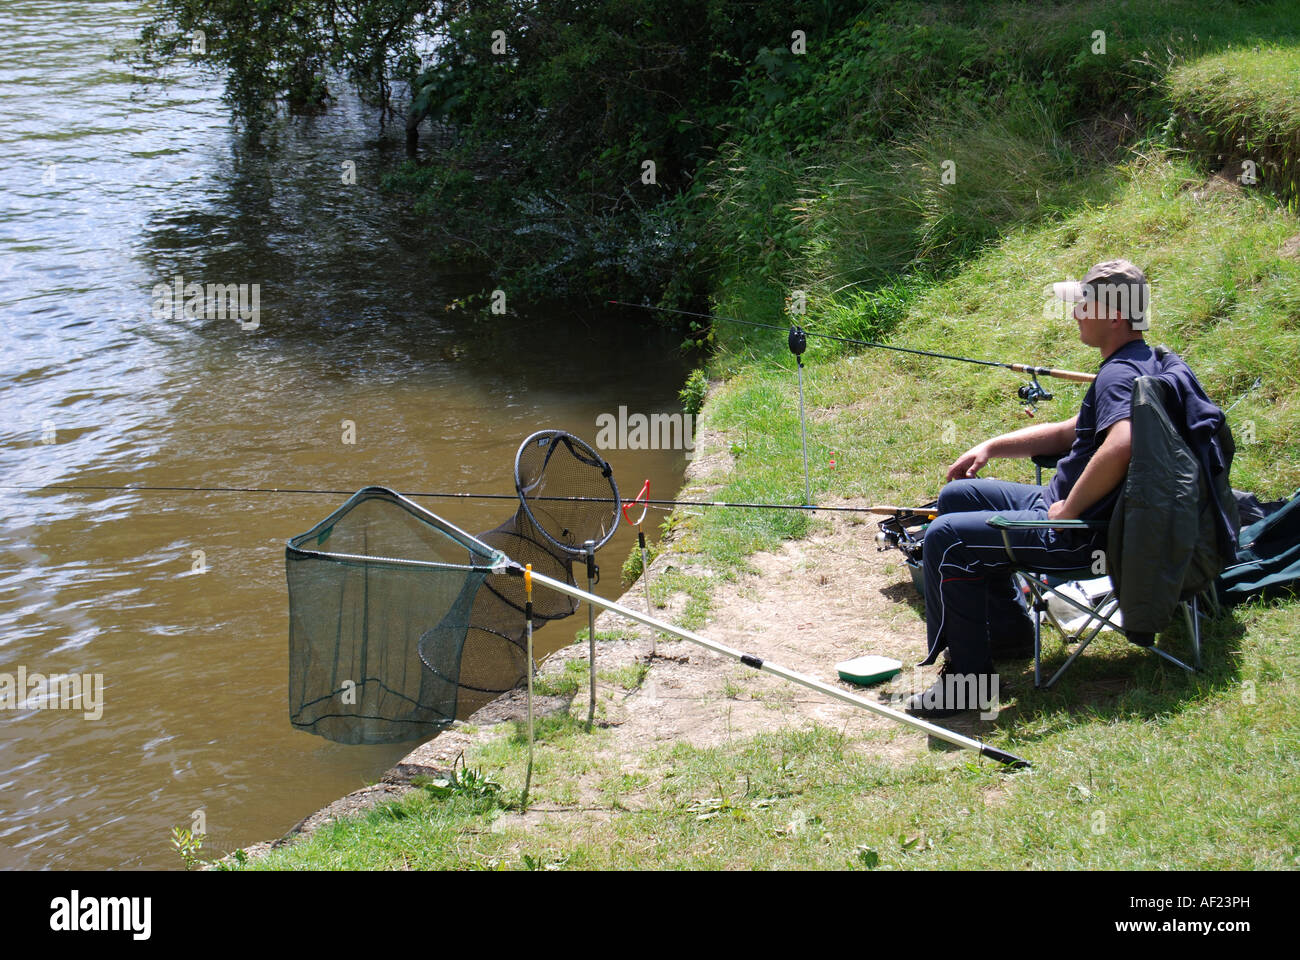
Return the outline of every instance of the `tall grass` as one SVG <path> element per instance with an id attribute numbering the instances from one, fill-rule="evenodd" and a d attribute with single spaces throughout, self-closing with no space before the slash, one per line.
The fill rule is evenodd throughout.
<path id="1" fill-rule="evenodd" d="M 982 106 L 969 102 L 951 108 L 915 134 L 883 144 L 863 157 L 842 149 L 833 165 L 806 170 L 798 180 L 800 195 L 793 208 L 804 242 L 790 265 L 796 281 L 821 296 L 831 296 L 843 290 L 886 281 L 901 272 L 938 272 L 967 258 L 1013 225 L 1054 217 L 1094 193 L 1091 173 L 1063 136 L 1054 111 L 1034 101 L 1019 97 Z"/>
<path id="2" fill-rule="evenodd" d="M 741 274 L 789 289 L 810 289 L 820 295 L 879 283 L 900 271 L 950 272 L 1015 223 L 1052 218 L 1084 201 L 1104 201 L 1110 165 L 1167 121 L 1180 102 L 1163 82 L 1172 72 L 1217 52 L 1300 39 L 1300 25 L 1291 2 L 1191 2 L 1187 0 L 1100 0 L 1082 3 L 895 3 L 872 8 L 818 53 L 821 64 L 773 95 L 771 83 L 751 84 L 725 149 L 701 174 L 702 234 L 722 277 Z M 1261 81 L 1285 100 L 1287 86 L 1266 79 L 1295 65 L 1281 54 L 1259 70 Z M 941 180 L 944 161 L 953 161 L 956 181 L 947 185 Z M 1238 85 L 1243 97 L 1255 80 L 1248 78 Z"/>

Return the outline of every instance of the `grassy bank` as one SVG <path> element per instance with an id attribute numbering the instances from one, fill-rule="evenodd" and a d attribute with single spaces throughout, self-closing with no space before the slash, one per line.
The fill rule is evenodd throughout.
<path id="1" fill-rule="evenodd" d="M 1004 16 L 974 15 L 974 5 L 895 4 L 886 16 L 855 26 L 820 73 L 770 112 L 774 124 L 740 131 L 714 177 L 717 315 L 780 324 L 803 290 L 808 329 L 990 359 L 1096 369 L 1098 354 L 1079 344 L 1073 320 L 1049 309 L 1048 285 L 1115 255 L 1140 263 L 1152 281 L 1151 341 L 1165 343 L 1186 357 L 1212 398 L 1227 408 L 1239 444 L 1233 485 L 1278 498 L 1300 485 L 1300 223 L 1294 214 L 1298 55 L 1288 4 L 1152 4 L 1135 2 L 1054 7 L 995 6 Z M 1012 697 L 985 737 L 1034 760 L 1034 770 L 1012 775 L 961 754 L 933 751 L 899 759 L 900 728 L 854 736 L 826 726 L 790 726 L 774 700 L 770 729 L 713 746 L 650 743 L 630 763 L 611 764 L 616 728 L 585 729 L 574 710 L 542 722 L 531 815 L 518 811 L 526 746 L 517 724 L 489 733 L 466 759 L 475 776 L 441 779 L 369 814 L 334 824 L 257 862 L 259 868 L 1251 868 L 1300 867 L 1300 832 L 1289 785 L 1300 771 L 1299 602 L 1239 606 L 1205 628 L 1205 672 L 1187 677 L 1114 637 L 1096 644 L 1056 689 L 1035 692 L 1022 669 L 1007 672 Z M 936 495 L 945 467 L 973 442 L 1025 423 L 1014 389 L 1023 381 L 1005 371 L 849 347 L 812 338 L 804 361 L 813 500 L 911 501 Z M 782 333 L 719 322 L 706 331 L 713 388 L 702 421 L 716 441 L 712 491 L 725 499 L 799 502 L 804 484 L 795 372 Z M 830 529 L 825 518 L 774 511 L 710 510 L 672 517 L 671 568 L 655 577 L 655 598 L 692 626 L 705 622 L 711 601 L 755 569 L 753 553 Z M 1054 380 L 1037 417 L 1064 420 L 1076 411 L 1084 389 Z M 635 709 L 646 670 L 626 667 L 603 677 Z M 841 552 L 871 552 L 872 524 L 837 532 Z M 826 119 L 802 134 L 788 112 L 811 96 Z M 1101 64 L 1087 51 L 1093 26 L 1105 27 L 1117 59 Z M 546 683 L 549 693 L 580 689 L 584 671 L 574 663 Z M 984 474 L 1029 481 L 1028 463 L 994 462 Z M 1263 175 L 1243 184 L 1241 162 L 1254 157 Z M 818 598 L 789 616 L 816 620 Z M 892 77 L 907 97 L 879 96 Z M 944 161 L 954 161 L 956 180 L 941 181 Z M 855 97 L 861 108 L 851 121 L 840 114 Z"/>
<path id="2" fill-rule="evenodd" d="M 678 743 L 649 749 L 628 769 L 610 769 L 611 727 L 588 733 L 579 718 L 566 714 L 541 722 L 529 817 L 517 810 L 527 747 L 518 728 L 509 725 L 467 759 L 472 775 L 429 783 L 398 801 L 333 824 L 252 864 L 259 869 L 952 868 L 1133 868 L 1238 869 L 1295 867 L 1300 856 L 1300 828 L 1294 820 L 1291 786 L 1300 766 L 1300 728 L 1295 715 L 1294 610 L 1256 607 L 1237 611 L 1231 625 L 1212 630 L 1207 651 L 1210 671 L 1187 681 L 1115 645 L 1081 665 L 1064 688 L 1043 695 L 1023 693 L 999 734 L 1038 764 L 1031 772 L 1010 775 L 954 754 L 934 752 L 904 766 L 883 756 L 887 740 L 855 738 L 825 727 L 774 730 L 706 749 Z M 1099 688 L 1124 677 L 1119 697 L 1098 698 Z M 592 783 L 594 796 L 581 798 L 578 781 Z"/>

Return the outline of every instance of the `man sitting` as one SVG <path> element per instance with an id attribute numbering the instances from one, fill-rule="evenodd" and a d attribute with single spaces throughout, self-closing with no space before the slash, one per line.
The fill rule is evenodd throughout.
<path id="1" fill-rule="evenodd" d="M 1136 377 L 1159 374 L 1162 362 L 1143 338 L 1149 286 L 1141 269 L 1120 258 L 1094 265 L 1081 281 L 1054 284 L 1059 298 L 1073 303 L 1081 342 L 1098 349 L 1103 361 L 1076 417 L 1056 423 L 1034 425 L 976 444 L 951 465 L 937 505 L 938 516 L 927 528 L 923 550 L 928 654 L 922 665 L 932 664 L 945 648 L 948 656 L 933 687 L 908 699 L 906 709 L 915 715 L 937 718 L 972 709 L 988 709 L 991 704 L 970 702 L 972 691 L 996 689 L 995 660 L 1033 656 L 1033 624 L 1012 578 L 1002 533 L 986 523 L 995 513 L 1012 520 L 1109 519 L 1129 467 L 1131 395 Z M 1032 529 L 1009 532 L 1018 559 L 1046 573 L 1092 567 L 1104 545 L 1104 534 L 1090 531 Z M 1046 487 L 975 478 L 990 458 L 1061 454 L 1055 475 Z"/>

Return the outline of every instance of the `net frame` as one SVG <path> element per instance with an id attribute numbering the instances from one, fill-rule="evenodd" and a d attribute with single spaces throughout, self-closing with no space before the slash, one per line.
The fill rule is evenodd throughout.
<path id="1" fill-rule="evenodd" d="M 336 560 L 394 564 L 445 569 L 456 569 L 500 574 L 513 563 L 508 556 L 393 490 L 379 485 L 371 485 L 358 490 L 334 511 L 307 531 L 290 538 L 286 543 L 286 551 L 291 557 L 302 556 Z M 463 564 L 315 550 L 304 545 L 313 538 L 320 544 L 336 524 L 360 503 L 376 497 L 387 499 L 401 506 L 421 520 L 446 534 L 463 546 L 470 556 L 484 556 L 484 562 Z"/>
<path id="2" fill-rule="evenodd" d="M 343 743 L 387 743 L 426 737 L 439 731 L 455 718 L 460 686 L 428 663 L 414 633 L 406 653 L 392 658 L 388 647 L 370 643 L 369 602 L 385 604 L 381 593 L 398 581 L 417 591 L 416 607 L 427 603 L 428 624 L 448 625 L 467 614 L 484 580 L 509 568 L 508 556 L 388 488 L 371 485 L 359 490 L 309 530 L 286 540 L 286 572 L 290 593 L 289 694 L 290 721 L 294 727 Z M 312 612 L 326 598 L 360 597 L 362 640 L 329 651 L 329 632 L 342 637 L 343 623 L 321 636 L 319 619 Z M 368 550 L 370 525 L 393 509 L 407 518 L 391 528 L 399 539 L 385 542 L 388 550 Z M 388 555 L 419 543 L 430 559 Z M 342 549 L 321 549 L 341 525 Z M 403 606 L 393 622 L 399 632 L 411 610 Z M 434 579 L 444 574 L 464 580 L 441 587 Z M 350 699 L 336 700 L 346 688 L 344 681 L 351 681 Z M 360 507 L 367 511 L 349 521 L 349 515 Z M 459 663 L 464 639 L 453 653 Z M 375 601 L 367 598 L 376 587 L 381 592 Z M 410 665 L 418 663 L 418 674 L 410 673 Z"/>
<path id="3" fill-rule="evenodd" d="M 515 486 L 526 518 L 546 540 L 569 556 L 580 557 L 598 549 L 611 539 L 618 528 L 621 500 L 611 466 L 589 444 L 572 434 L 558 429 L 536 431 L 522 442 L 515 458 Z M 544 485 L 545 473 L 556 453 L 562 447 L 566 448 L 574 460 L 599 470 L 601 476 L 608 484 L 610 495 L 607 500 L 602 496 L 547 497 L 533 493 Z M 596 504 L 609 503 L 610 511 L 609 522 L 598 524 L 598 536 L 581 536 L 581 540 L 567 540 L 562 537 L 567 528 L 558 531 L 551 528 L 556 518 L 542 504 L 566 504 L 571 508 L 590 511 L 595 516 Z M 525 477 L 525 456 L 540 446 L 547 446 L 541 469 Z M 593 532 L 588 527 L 583 533 Z"/>

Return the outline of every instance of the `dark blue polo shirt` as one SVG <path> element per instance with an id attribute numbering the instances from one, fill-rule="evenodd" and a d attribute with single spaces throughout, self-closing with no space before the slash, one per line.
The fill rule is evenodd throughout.
<path id="1" fill-rule="evenodd" d="M 1084 399 L 1077 418 L 1075 439 L 1068 454 L 1058 462 L 1056 473 L 1048 484 L 1045 499 L 1050 504 L 1065 499 L 1104 440 L 1106 430 L 1118 420 L 1130 418 L 1133 384 L 1138 376 L 1157 375 L 1160 371 L 1160 363 L 1151 347 L 1143 340 L 1134 340 L 1121 347 L 1104 360 Z M 1108 519 L 1117 500 L 1118 486 L 1081 514 L 1082 519 Z"/>

